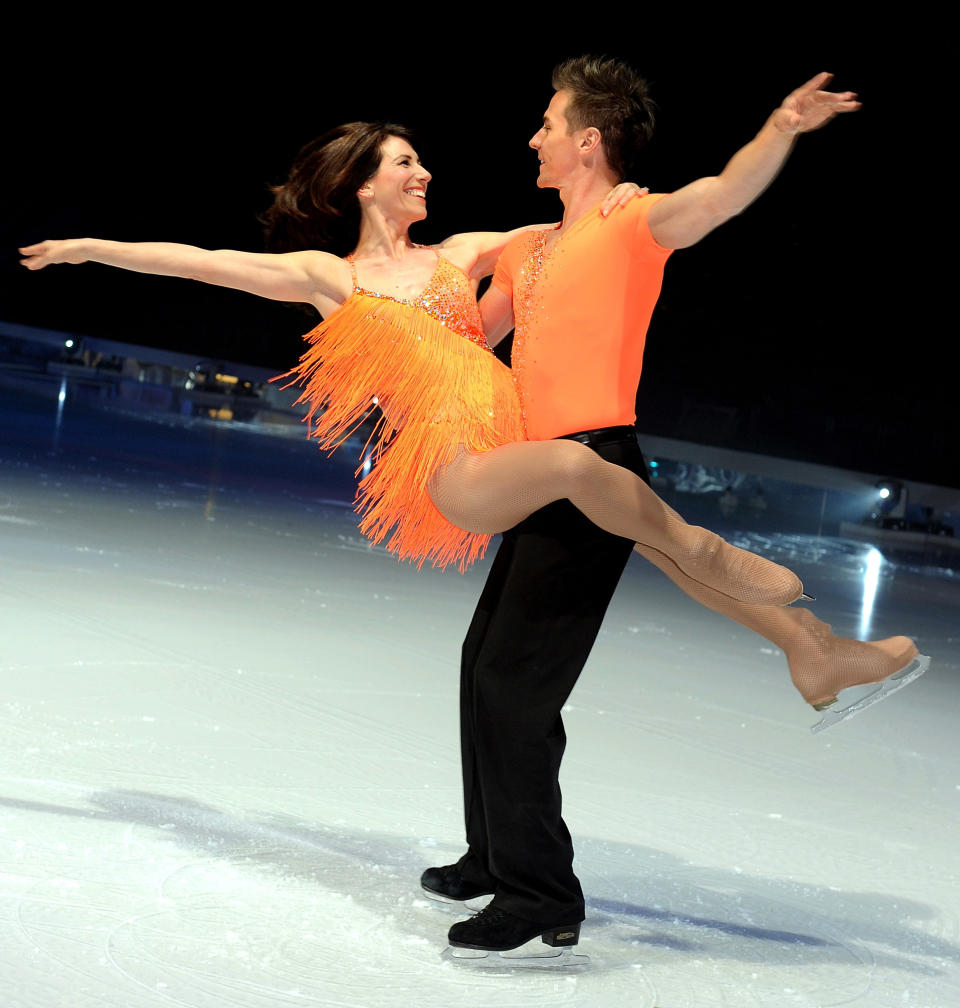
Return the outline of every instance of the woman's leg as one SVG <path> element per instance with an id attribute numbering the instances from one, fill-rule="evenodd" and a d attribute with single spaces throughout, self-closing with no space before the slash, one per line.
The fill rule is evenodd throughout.
<path id="1" fill-rule="evenodd" d="M 786 605 L 800 598 L 803 586 L 793 572 L 756 555 L 730 545 L 709 530 L 687 524 L 634 473 L 600 459 L 589 448 L 572 440 L 512 443 L 481 454 L 462 451 L 433 477 L 428 492 L 441 513 L 457 526 L 471 532 L 490 534 L 511 528 L 528 515 L 555 500 L 568 499 L 595 524 L 609 532 L 652 547 L 668 556 L 689 577 L 743 602 Z"/>
<path id="2" fill-rule="evenodd" d="M 783 651 L 787 659 L 792 681 L 804 700 L 819 710 L 832 706 L 841 690 L 854 686 L 879 683 L 912 669 L 918 676 L 926 667 L 913 642 L 907 637 L 898 636 L 874 642 L 864 642 L 835 636 L 829 625 L 816 618 L 808 609 L 777 606 L 744 604 L 693 580 L 685 574 L 664 553 L 638 543 L 634 550 L 657 567 L 693 600 L 737 622 L 768 640 Z M 827 726 L 821 721 L 815 728 Z"/>

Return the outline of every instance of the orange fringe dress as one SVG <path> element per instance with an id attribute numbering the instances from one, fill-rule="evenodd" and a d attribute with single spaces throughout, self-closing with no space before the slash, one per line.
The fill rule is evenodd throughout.
<path id="1" fill-rule="evenodd" d="M 460 445 L 478 453 L 506 443 L 525 440 L 521 409 L 510 371 L 486 345 L 472 282 L 459 268 L 440 256 L 433 275 L 418 299 L 401 300 L 358 287 L 353 262 L 354 290 L 338 309 L 303 338 L 310 344 L 297 366 L 283 377 L 304 388 L 296 403 L 307 403 L 308 437 L 316 438 L 321 448 L 333 451 L 360 425 L 375 403 L 383 410 L 362 454 L 372 445 L 372 470 L 359 482 L 355 510 L 361 515 L 359 529 L 376 544 L 386 539 L 386 548 L 402 559 L 442 567 L 456 562 L 461 571 L 484 553 L 491 536 L 466 532 L 453 525 L 437 509 L 426 491 L 431 475 L 454 458 Z"/>

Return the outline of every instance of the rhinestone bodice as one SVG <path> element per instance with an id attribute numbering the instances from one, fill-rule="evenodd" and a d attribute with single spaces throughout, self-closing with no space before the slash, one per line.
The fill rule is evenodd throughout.
<path id="1" fill-rule="evenodd" d="M 365 295 L 412 307 L 421 310 L 446 327 L 481 347 L 487 347 L 475 294 L 471 281 L 461 269 L 438 253 L 438 262 L 431 277 L 421 294 L 412 299 L 399 298 L 363 287 L 358 284 L 355 264 L 351 255 L 347 257 L 353 276 L 353 293 Z"/>

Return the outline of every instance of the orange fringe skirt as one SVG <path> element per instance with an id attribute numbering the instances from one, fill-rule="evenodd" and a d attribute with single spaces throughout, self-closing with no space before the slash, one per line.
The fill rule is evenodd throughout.
<path id="1" fill-rule="evenodd" d="M 298 366 L 280 378 L 303 389 L 296 403 L 307 403 L 308 436 L 317 440 L 320 447 L 333 452 L 361 424 L 376 404 L 383 411 L 361 455 L 372 458 L 372 470 L 359 482 L 355 509 L 361 517 L 359 529 L 375 543 L 382 543 L 401 560 L 442 567 L 455 562 L 461 571 L 484 554 L 491 537 L 459 530 L 439 512 L 428 495 L 427 486 L 434 473 L 453 459 L 460 445 L 476 453 L 525 438 L 521 411 L 510 371 L 486 348 L 457 333 L 415 306 L 356 291 L 332 314 L 304 337 L 309 345 Z"/>

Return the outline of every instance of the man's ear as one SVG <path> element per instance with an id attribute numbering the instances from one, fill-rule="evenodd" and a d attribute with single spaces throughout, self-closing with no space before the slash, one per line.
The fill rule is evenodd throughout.
<path id="1" fill-rule="evenodd" d="M 581 153 L 589 153 L 596 152 L 600 147 L 602 140 L 600 132 L 596 127 L 588 127 L 582 131 L 581 139 L 579 143 L 579 149 Z"/>

